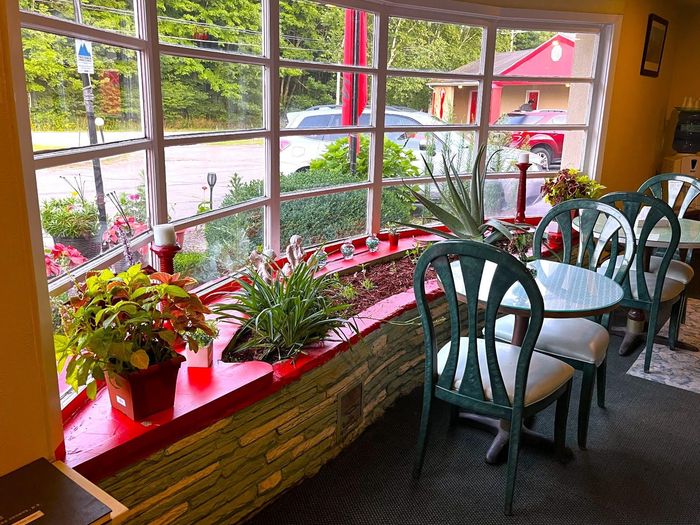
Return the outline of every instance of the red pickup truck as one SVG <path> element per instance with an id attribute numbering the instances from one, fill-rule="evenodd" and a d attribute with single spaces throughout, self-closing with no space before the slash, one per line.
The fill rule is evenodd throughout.
<path id="1" fill-rule="evenodd" d="M 516 131 L 512 133 L 510 146 L 519 149 L 529 145 L 531 152 L 545 156 L 549 167 L 559 165 L 561 161 L 564 138 L 564 132 L 556 131 Z M 529 125 L 562 124 L 567 123 L 567 112 L 562 110 L 545 109 L 547 110 L 515 111 L 505 114 L 498 120 L 498 124 L 524 126 Z"/>

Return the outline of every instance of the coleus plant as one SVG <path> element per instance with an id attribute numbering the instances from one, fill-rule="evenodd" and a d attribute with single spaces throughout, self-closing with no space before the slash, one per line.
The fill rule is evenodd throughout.
<path id="1" fill-rule="evenodd" d="M 213 327 L 206 322 L 205 315 L 210 312 L 198 297 L 184 289 L 195 283 L 194 279 L 158 272 L 147 276 L 137 263 L 117 276 L 111 270 L 89 273 L 84 282 L 76 284 L 75 294 L 60 307 L 61 331 L 54 335 L 55 352 L 59 370 L 66 369 L 66 381 L 75 390 L 86 384 L 88 396 L 94 398 L 96 391 L 96 380 L 103 380 L 106 373 L 124 375 L 176 357 L 175 345 L 180 341 L 191 342 L 194 350 L 198 346 L 192 336 L 198 330 L 213 336 Z"/>

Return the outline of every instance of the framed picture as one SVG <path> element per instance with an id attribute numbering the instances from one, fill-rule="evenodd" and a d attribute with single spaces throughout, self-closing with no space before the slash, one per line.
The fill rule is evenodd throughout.
<path id="1" fill-rule="evenodd" d="M 645 76 L 658 77 L 668 28 L 668 21 L 654 14 L 649 14 L 648 21 L 640 74 Z"/>

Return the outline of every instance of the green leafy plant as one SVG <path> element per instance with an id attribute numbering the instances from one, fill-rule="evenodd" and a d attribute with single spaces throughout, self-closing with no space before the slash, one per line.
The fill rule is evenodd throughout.
<path id="1" fill-rule="evenodd" d="M 88 396 L 94 398 L 96 391 L 96 380 L 104 380 L 105 372 L 124 375 L 170 359 L 177 355 L 174 348 L 180 338 L 189 343 L 197 328 L 212 336 L 213 330 L 206 322 L 204 315 L 210 311 L 197 297 L 184 289 L 193 283 L 192 279 L 164 273 L 145 274 L 137 263 L 117 276 L 109 270 L 89 274 L 84 282 L 75 284 L 75 294 L 60 307 L 61 331 L 53 336 L 59 371 L 65 367 L 67 383 L 76 390 L 86 384 Z"/>
<path id="2" fill-rule="evenodd" d="M 258 360 L 276 361 L 295 358 L 305 347 L 319 342 L 332 334 L 344 340 L 343 326 L 354 328 L 353 323 L 339 316 L 348 305 L 333 305 L 330 299 L 333 280 L 325 275 L 315 277 L 316 264 L 313 259 L 309 262 L 302 262 L 287 276 L 283 276 L 279 267 L 271 262 L 277 276 L 268 283 L 253 270 L 248 279 L 237 279 L 241 290 L 234 294 L 231 302 L 218 304 L 215 310 L 220 319 L 234 319 L 242 326 L 223 354 L 224 360 L 237 361 L 240 356 L 251 355 Z"/>
<path id="3" fill-rule="evenodd" d="M 369 278 L 366 277 L 362 280 L 361 285 L 364 289 L 369 291 L 370 290 L 374 289 L 376 286 L 374 282 Z"/>
<path id="4" fill-rule="evenodd" d="M 485 220 L 484 211 L 484 192 L 486 169 L 495 152 L 489 157 L 482 171 L 481 162 L 486 152 L 486 144 L 482 144 L 478 151 L 468 183 L 464 182 L 459 175 L 459 170 L 443 151 L 443 161 L 446 180 L 445 188 L 441 187 L 434 176 L 433 171 L 426 162 L 426 168 L 440 196 L 440 203 L 434 202 L 427 197 L 414 190 L 409 188 L 415 199 L 419 202 L 432 214 L 434 219 L 443 223 L 450 231 L 446 232 L 436 228 L 418 224 L 402 224 L 448 239 L 454 239 L 459 238 L 483 241 L 490 244 L 502 238 L 511 239 L 510 226 L 496 219 Z"/>
<path id="5" fill-rule="evenodd" d="M 205 347 L 215 340 L 219 333 L 216 320 L 206 321 L 206 324 L 209 329 L 205 330 L 201 328 L 197 328 L 192 332 L 188 334 L 188 346 L 190 350 L 196 352 L 200 349 Z"/>
<path id="6" fill-rule="evenodd" d="M 358 297 L 358 293 L 354 286 L 350 283 L 346 284 L 341 284 L 339 287 L 339 294 L 343 299 L 351 301 Z"/>
<path id="7" fill-rule="evenodd" d="M 600 196 L 605 187 L 596 181 L 583 174 L 577 169 L 571 168 L 560 170 L 556 176 L 546 179 L 543 184 L 541 190 L 547 203 L 553 206 L 565 201 L 578 198 L 585 198 L 594 199 Z"/>
<path id="8" fill-rule="evenodd" d="M 86 200 L 84 193 L 84 182 L 79 177 L 73 182 L 64 179 L 74 191 L 67 197 L 49 199 L 42 204 L 41 211 L 41 217 L 43 229 L 54 238 L 86 238 L 96 235 L 99 224 L 98 208 L 95 203 Z"/>

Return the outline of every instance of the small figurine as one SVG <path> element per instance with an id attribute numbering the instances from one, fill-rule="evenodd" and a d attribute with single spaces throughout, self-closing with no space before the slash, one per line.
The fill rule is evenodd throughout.
<path id="1" fill-rule="evenodd" d="M 282 272 L 285 276 L 289 276 L 298 265 L 304 260 L 303 239 L 300 235 L 292 235 L 289 240 L 289 244 L 285 250 L 287 259 L 287 263 L 283 266 Z"/>
<path id="2" fill-rule="evenodd" d="M 272 283 L 273 279 L 273 271 L 271 267 L 270 261 L 274 259 L 274 252 L 272 253 L 272 257 L 270 257 L 266 254 L 260 254 L 257 250 L 253 250 L 249 256 L 249 260 L 251 264 L 260 277 L 268 284 Z"/>

